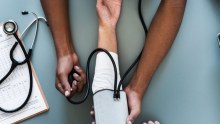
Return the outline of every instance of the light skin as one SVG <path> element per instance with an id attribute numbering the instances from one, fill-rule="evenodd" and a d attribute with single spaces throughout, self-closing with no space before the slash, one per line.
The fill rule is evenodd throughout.
<path id="1" fill-rule="evenodd" d="M 48 22 L 49 26 L 51 30 L 55 45 L 56 49 L 57 60 L 56 79 L 55 87 L 64 95 L 67 97 L 71 97 L 72 96 L 77 92 L 81 92 L 85 83 L 85 79 L 86 77 L 84 71 L 80 66 L 80 64 L 79 59 L 72 43 L 72 39 L 70 29 L 69 17 L 68 8 L 68 0 L 41 0 L 42 6 L 46 15 Z M 79 73 L 77 74 L 73 74 L 74 78 L 77 79 L 72 82 L 72 86 L 69 85 L 68 79 L 68 75 L 71 71 L 73 68 Z"/>
<path id="2" fill-rule="evenodd" d="M 173 42 L 174 41 L 182 21 L 186 3 L 186 0 L 161 0 L 160 5 L 149 28 L 148 34 L 145 40 L 145 44 L 144 46 L 143 53 L 139 62 L 136 70 L 129 84 L 125 89 L 126 95 L 127 93 L 128 103 L 130 113 L 127 119 L 127 124 L 133 123 L 141 111 L 141 105 L 144 94 L 146 90 L 153 75 L 171 47 Z M 97 0 L 97 11 L 99 18 L 99 24 L 105 22 L 115 22 L 115 20 L 111 19 L 111 16 L 115 17 L 114 14 L 115 12 L 117 16 L 118 11 L 120 12 L 120 6 L 115 6 L 122 2 L 119 0 L 111 0 L 113 1 L 105 0 Z M 142 124 L 160 124 L 156 120 L 155 122 L 149 121 Z M 104 11 L 108 11 L 113 14 L 110 15 L 103 15 Z M 106 8 L 112 8 L 114 9 L 103 10 L 101 6 L 106 6 Z M 99 37 L 106 34 L 101 34 L 99 29 Z M 94 115 L 94 111 L 91 111 L 91 115 L 95 116 Z M 101 16 L 106 18 L 100 18 Z M 117 24 L 117 20 L 116 22 L 115 26 Z M 99 2 L 102 1 L 102 4 Z M 102 14 L 99 13 L 102 12 Z M 105 26 L 108 27 L 110 26 Z M 91 122 L 94 123 L 96 122 Z"/>
<path id="3" fill-rule="evenodd" d="M 130 113 L 127 119 L 127 124 L 133 123 L 141 111 L 141 103 L 145 92 L 148 86 L 153 75 L 164 58 L 169 50 L 176 36 L 182 21 L 183 16 L 186 3 L 186 0 L 161 0 L 161 2 L 157 12 L 149 28 L 149 30 L 145 43 L 143 53 L 139 62 L 136 70 L 129 84 L 126 88 L 125 91 L 127 95 Z M 64 94 L 68 91 L 70 93 L 65 95 L 73 95 L 76 91 L 81 91 L 83 86 L 85 82 L 85 75 L 84 71 L 80 68 L 79 64 L 79 60 L 77 55 L 72 44 L 71 45 L 72 40 L 70 31 L 69 27 L 68 4 L 67 0 L 41 0 L 44 9 L 50 26 L 55 43 L 57 54 L 58 61 L 57 68 L 57 77 L 56 86 L 59 91 Z M 112 41 L 116 40 L 115 30 L 119 15 L 121 7 L 121 0 L 97 0 L 97 10 L 99 17 L 99 39 L 103 39 L 103 44 L 108 37 Z M 73 86 L 69 86 L 67 76 L 73 67 L 81 74 L 77 76 L 77 82 L 73 83 Z M 102 46 L 101 42 L 97 45 L 105 47 L 105 43 Z M 112 51 L 117 51 L 117 48 L 111 48 Z M 109 15 L 106 18 L 105 15 Z M 71 88 L 74 90 L 71 92 Z M 150 124 L 152 122 L 147 122 Z"/>

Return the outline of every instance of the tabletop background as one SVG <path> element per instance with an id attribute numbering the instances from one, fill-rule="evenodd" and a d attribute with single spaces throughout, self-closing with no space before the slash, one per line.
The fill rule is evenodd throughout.
<path id="1" fill-rule="evenodd" d="M 220 0 L 188 0 L 183 22 L 181 28 L 173 46 L 166 58 L 161 65 L 154 76 L 144 98 L 142 113 L 135 123 L 139 124 L 145 120 L 158 120 L 163 124 L 220 124 L 220 117 L 220 50 L 217 45 L 216 38 L 217 33 L 220 32 Z M 54 87 L 55 78 L 56 60 L 55 50 L 51 34 L 47 26 L 41 22 L 39 28 L 38 36 L 32 60 L 36 72 L 50 107 L 50 111 L 21 123 L 25 124 L 89 124 L 91 121 L 89 114 L 92 104 L 91 96 L 84 104 L 76 106 L 69 104 L 66 100 Z M 97 41 L 97 27 L 96 0 L 72 0 L 70 3 L 70 12 L 72 33 L 76 49 L 80 57 L 81 65 L 85 68 L 86 61 L 89 54 L 96 47 Z M 138 54 L 143 46 L 145 36 L 142 26 L 138 17 L 137 4 L 138 0 L 123 0 L 122 12 L 117 29 L 119 47 L 120 65 L 122 75 Z M 20 12 L 26 10 L 35 12 L 39 15 L 44 15 L 41 5 L 39 0 L 0 0 L 1 4 L 0 11 L 0 21 L 4 22 L 10 19 L 15 20 L 19 25 L 20 32 L 33 19 L 32 16 L 22 16 Z M 143 13 L 145 22 L 149 26 L 152 18 L 161 0 L 143 0 Z M 28 35 L 24 40 L 26 45 L 30 46 L 33 30 Z"/>

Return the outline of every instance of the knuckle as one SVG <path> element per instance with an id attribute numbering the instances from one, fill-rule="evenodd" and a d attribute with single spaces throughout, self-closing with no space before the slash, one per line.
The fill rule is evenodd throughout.
<path id="1" fill-rule="evenodd" d="M 66 84 L 63 85 L 63 86 L 65 90 L 68 90 L 69 88 L 70 87 Z"/>
<path id="2" fill-rule="evenodd" d="M 57 74 L 58 78 L 62 78 L 64 74 L 64 72 L 62 71 L 57 71 Z"/>

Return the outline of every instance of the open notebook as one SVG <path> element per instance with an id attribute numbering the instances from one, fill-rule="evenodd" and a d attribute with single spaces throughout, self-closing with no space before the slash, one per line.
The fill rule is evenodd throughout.
<path id="1" fill-rule="evenodd" d="M 29 77 L 28 68 L 27 64 L 23 64 L 25 65 L 17 66 L 16 68 L 13 72 L 0 86 L 0 107 L 7 109 L 14 108 L 15 108 L 21 105 L 27 96 L 29 88 L 29 81 L 30 81 Z M 0 111 L 0 124 L 6 124 L 17 123 L 25 120 L 34 116 L 42 113 L 48 111 L 49 108 L 47 102 L 43 93 L 36 75 L 32 67 L 33 75 L 33 89 L 31 97 L 27 105 L 21 110 L 17 112 L 13 113 L 5 113 Z M 0 78 L 2 78 L 8 71 L 11 65 L 11 61 L 9 55 L 9 53 L 13 45 L 16 41 L 16 39 L 11 35 L 6 35 L 3 30 L 3 26 L 0 22 Z M 18 60 L 23 60 L 24 56 L 20 46 L 17 46 L 15 51 L 14 53 L 14 57 Z"/>

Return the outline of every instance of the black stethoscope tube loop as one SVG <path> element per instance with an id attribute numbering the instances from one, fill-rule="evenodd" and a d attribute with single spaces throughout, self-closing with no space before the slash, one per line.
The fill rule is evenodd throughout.
<path id="1" fill-rule="evenodd" d="M 94 50 L 89 56 L 87 62 L 86 70 L 86 74 L 87 78 L 86 77 L 87 89 L 86 94 L 83 99 L 79 101 L 74 101 L 70 99 L 72 98 L 67 97 L 68 101 L 73 104 L 80 104 L 84 102 L 85 102 L 86 98 L 87 99 L 90 92 L 91 83 L 90 74 L 90 63 L 92 58 L 94 54 L 98 52 L 102 52 L 106 53 L 109 57 L 113 65 L 115 76 L 114 81 L 114 96 L 112 97 L 116 98 L 117 96 L 116 97 L 117 91 L 117 68 L 114 60 L 110 53 L 106 50 L 101 48 L 98 48 Z"/>
<path id="2" fill-rule="evenodd" d="M 0 106 L 0 111 L 2 111 L 6 113 L 11 113 L 16 112 L 20 110 L 25 107 L 30 99 L 33 88 L 33 80 L 32 67 L 30 61 L 31 56 L 32 54 L 32 50 L 34 43 L 35 43 L 38 30 L 39 19 L 40 20 L 42 20 L 46 22 L 47 24 L 47 20 L 46 19 L 42 17 L 38 17 L 35 13 L 31 12 L 35 17 L 35 18 L 26 28 L 22 34 L 21 38 L 25 32 L 34 24 L 34 22 L 36 23 L 35 36 L 34 36 L 32 45 L 27 54 L 25 48 L 17 34 L 18 27 L 16 23 L 16 22 L 9 20 L 8 22 L 4 23 L 3 28 L 4 32 L 9 35 L 13 35 L 16 38 L 17 42 L 15 42 L 10 51 L 10 58 L 12 62 L 10 69 L 6 75 L 0 80 L 0 83 L 1 85 L 18 65 L 22 65 L 26 63 L 27 63 L 30 79 L 30 85 L 29 90 L 27 96 L 25 100 L 20 106 L 15 109 L 9 110 L 4 109 L 1 107 Z M 19 44 L 22 50 L 25 57 L 25 59 L 23 61 L 19 62 L 14 59 L 13 54 L 18 44 Z M 14 27 L 13 30 L 7 30 L 6 24 L 10 24 L 9 23 L 13 25 L 11 28 Z M 28 13 L 26 10 L 25 13 L 22 12 L 22 14 L 29 14 Z"/>
<path id="3" fill-rule="evenodd" d="M 117 91 L 118 96 L 120 97 L 120 88 L 122 85 L 122 84 L 126 77 L 132 69 L 137 63 L 140 59 L 142 55 L 143 49 L 142 50 L 138 56 L 135 60 L 127 70 L 123 76 L 122 77 L 119 83 Z M 138 5 L 138 9 L 139 17 L 141 21 L 141 23 L 144 29 L 145 33 L 146 36 L 148 32 L 147 27 L 144 21 L 142 14 L 142 5 L 141 7 L 142 3 L 142 0 L 139 0 Z"/>
<path id="4" fill-rule="evenodd" d="M 97 52 L 105 52 L 110 58 L 114 68 L 115 72 L 114 88 L 114 92 L 113 96 L 114 100 L 120 99 L 120 91 L 122 90 L 120 90 L 124 80 L 125 80 L 126 77 L 132 69 L 137 63 L 140 59 L 142 54 L 143 48 L 142 50 L 138 56 L 135 60 L 127 70 L 119 82 L 118 87 L 117 86 L 117 70 L 116 65 L 113 58 L 112 57 L 110 53 L 106 50 L 101 48 L 98 48 L 94 50 L 89 56 L 87 62 L 86 72 L 87 80 L 86 78 L 87 88 L 86 95 L 84 97 L 81 101 L 72 101 L 71 98 L 67 98 L 70 103 L 75 104 L 80 104 L 84 102 L 85 102 L 85 101 L 88 97 L 90 90 L 91 84 L 90 77 L 89 73 L 90 71 L 89 67 L 92 56 Z M 142 4 L 142 0 L 139 0 L 138 5 L 138 11 L 140 20 L 145 32 L 145 34 L 146 36 L 148 32 L 147 27 L 144 21 L 142 14 L 141 6 Z M 98 90 L 97 92 L 99 92 Z"/>
<path id="5" fill-rule="evenodd" d="M 9 110 L 4 109 L 1 107 L 0 106 L 0 111 L 2 111 L 6 113 L 11 113 L 16 112 L 22 109 L 28 102 L 31 96 L 32 91 L 33 87 L 33 81 L 32 72 L 31 65 L 29 60 L 30 56 L 27 55 L 29 54 L 27 54 L 23 45 L 20 40 L 16 34 L 17 33 L 13 34 L 16 39 L 18 42 L 15 43 L 15 45 L 12 46 L 14 47 L 18 46 L 16 45 L 18 43 L 20 45 L 23 52 L 26 58 L 25 59 L 23 62 L 25 61 L 27 63 L 29 72 L 30 80 L 30 84 L 28 94 L 25 100 L 20 106 L 15 109 Z M 19 65 L 19 61 L 18 63 L 17 61 L 18 64 L 13 64 L 14 62 L 12 61 L 12 65 L 10 71 L 12 72 L 17 65 Z M 1 80 L 0 84 L 4 81 L 7 77 L 3 80 Z M 16 48 L 12 49 L 10 50 L 12 51 L 16 50 L 14 49 Z M 8 73 L 8 77 L 10 74 L 10 73 Z"/>

